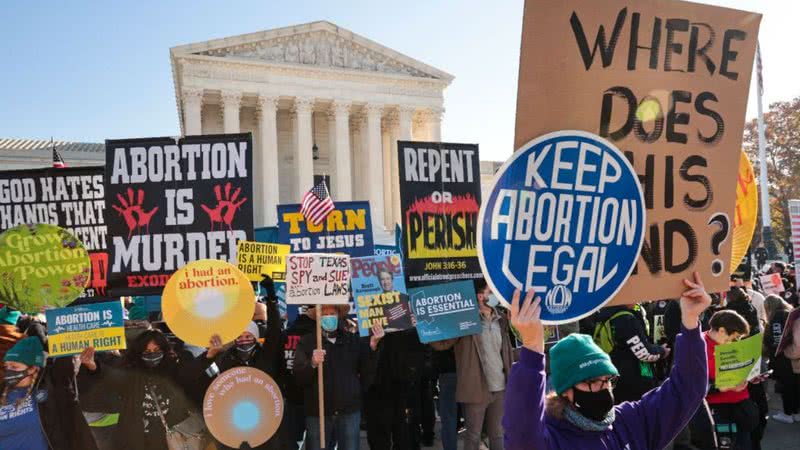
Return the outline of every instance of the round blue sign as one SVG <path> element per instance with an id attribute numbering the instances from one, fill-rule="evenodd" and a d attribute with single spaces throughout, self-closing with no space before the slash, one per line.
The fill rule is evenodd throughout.
<path id="1" fill-rule="evenodd" d="M 639 180 L 631 164 L 613 144 L 591 133 L 571 130 L 550 133 L 533 140 L 520 148 L 497 172 L 490 193 L 481 206 L 479 217 L 478 242 L 479 259 L 488 283 L 495 293 L 510 304 L 515 289 L 526 291 L 532 288 L 541 299 L 542 319 L 546 325 L 573 321 L 589 315 L 612 299 L 633 271 L 643 243 L 645 224 L 645 204 Z"/>

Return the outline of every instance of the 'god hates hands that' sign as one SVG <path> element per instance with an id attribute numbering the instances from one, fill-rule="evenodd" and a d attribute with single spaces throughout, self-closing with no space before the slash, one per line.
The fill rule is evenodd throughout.
<path id="1" fill-rule="evenodd" d="M 372 255 L 374 251 L 372 228 L 369 203 L 365 201 L 355 201 L 351 202 L 336 202 L 334 210 L 318 226 L 306 221 L 300 210 L 300 204 L 277 205 L 278 211 L 279 241 L 284 244 L 290 244 L 292 252 L 312 252 L 335 253 L 340 252 L 355 257 Z"/>
<path id="2" fill-rule="evenodd" d="M 350 266 L 350 259 L 348 255 L 314 253 L 291 254 L 286 257 L 287 274 L 285 299 L 287 304 L 349 304 Z"/>
<path id="3" fill-rule="evenodd" d="M 532 288 L 542 299 L 542 320 L 549 324 L 572 321 L 588 315 L 609 301 L 624 283 L 634 268 L 643 242 L 645 219 L 644 199 L 638 179 L 627 159 L 610 143 L 590 133 L 578 131 L 562 131 L 545 135 L 526 144 L 509 159 L 498 171 L 488 198 L 481 208 L 478 246 L 483 270 L 492 289 L 510 304 L 514 290 L 526 291 Z"/>

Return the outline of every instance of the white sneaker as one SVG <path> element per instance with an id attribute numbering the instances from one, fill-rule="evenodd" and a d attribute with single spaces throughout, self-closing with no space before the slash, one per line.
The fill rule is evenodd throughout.
<path id="1" fill-rule="evenodd" d="M 792 415 L 788 415 L 781 412 L 772 415 L 771 418 L 776 421 L 787 424 L 792 424 L 795 420 L 793 416 Z"/>

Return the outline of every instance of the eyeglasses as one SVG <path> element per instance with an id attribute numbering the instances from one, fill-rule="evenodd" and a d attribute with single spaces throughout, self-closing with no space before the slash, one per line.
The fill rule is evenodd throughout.
<path id="1" fill-rule="evenodd" d="M 586 380 L 577 384 L 578 387 L 585 388 L 581 390 L 587 390 L 590 392 L 598 392 L 604 389 L 610 388 L 612 389 L 616 387 L 619 378 L 616 376 L 609 377 L 605 377 Z"/>

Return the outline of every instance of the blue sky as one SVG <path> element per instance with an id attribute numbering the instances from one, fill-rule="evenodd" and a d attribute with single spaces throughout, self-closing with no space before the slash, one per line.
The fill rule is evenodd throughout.
<path id="1" fill-rule="evenodd" d="M 107 138 L 177 135 L 179 131 L 169 60 L 169 48 L 178 45 L 319 20 L 328 20 L 368 38 L 455 75 L 456 79 L 446 92 L 443 140 L 480 143 L 482 159 L 504 160 L 512 152 L 522 8 L 523 0 L 445 0 L 366 1 L 344 0 L 312 1 L 140 1 L 133 2 L 83 1 L 65 2 L 3 1 L 0 9 L 3 25 L 0 29 L 0 59 L 4 68 L 0 74 L 0 137 L 55 138 L 63 140 L 101 142 Z M 791 98 L 800 94 L 800 66 L 793 37 L 786 42 L 787 30 L 795 30 L 800 8 L 794 1 L 716 0 L 708 2 L 765 13 L 761 34 L 767 101 Z M 754 115 L 753 90 L 748 116 Z"/>

